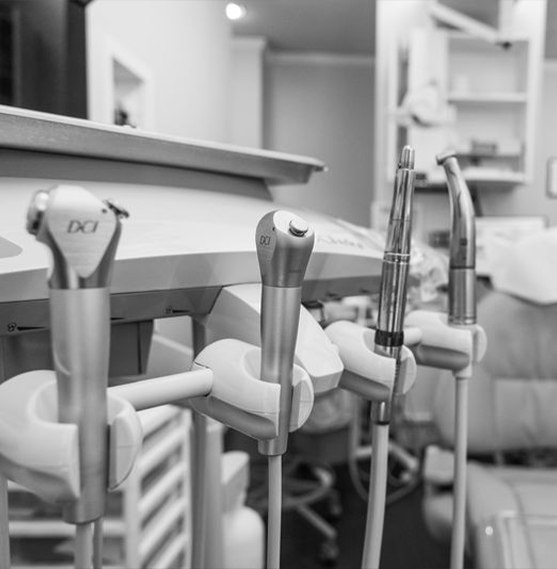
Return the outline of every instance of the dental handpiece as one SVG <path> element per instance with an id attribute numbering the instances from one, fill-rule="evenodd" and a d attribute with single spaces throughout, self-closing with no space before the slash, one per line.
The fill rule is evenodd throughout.
<path id="1" fill-rule="evenodd" d="M 27 216 L 27 230 L 50 249 L 52 261 L 48 275 L 52 346 L 58 390 L 58 416 L 60 422 L 77 424 L 78 428 L 80 467 L 80 494 L 78 500 L 63 505 L 63 517 L 68 523 L 83 524 L 100 519 L 105 510 L 108 464 L 107 394 L 110 326 L 109 286 L 115 254 L 121 230 L 121 217 L 127 216 L 126 212 L 110 202 L 103 202 L 82 188 L 73 186 L 61 185 L 47 191 L 38 191 L 32 199 Z"/>
<path id="2" fill-rule="evenodd" d="M 476 323 L 476 285 L 475 260 L 476 254 L 475 213 L 470 193 L 459 166 L 455 153 L 450 150 L 437 156 L 437 163 L 443 167 L 446 175 L 450 198 L 451 228 L 448 297 L 448 320 L 450 324 L 461 325 L 470 325 Z"/>
<path id="3" fill-rule="evenodd" d="M 298 216 L 285 211 L 278 210 L 266 214 L 260 221 L 256 230 L 256 248 L 262 282 L 261 321 L 261 378 L 265 381 L 281 384 L 280 400 L 279 429 L 278 438 L 267 441 L 260 441 L 259 449 L 262 454 L 271 455 L 283 454 L 286 450 L 289 428 L 292 392 L 292 374 L 302 295 L 302 286 L 306 270 L 313 248 L 315 237 L 314 232 L 306 222 Z"/>
<path id="4" fill-rule="evenodd" d="M 410 146 L 406 146 L 402 149 L 396 173 L 392 203 L 387 229 L 385 249 L 383 258 L 378 311 L 374 351 L 381 355 L 399 360 L 404 339 L 403 328 L 406 305 L 407 287 L 411 247 L 411 224 L 415 177 L 414 166 L 414 151 Z M 397 390 L 395 377 L 395 395 Z"/>
<path id="5" fill-rule="evenodd" d="M 459 166 L 455 153 L 451 150 L 437 155 L 437 161 L 444 169 L 446 175 L 450 201 L 451 223 L 448 300 L 448 324 L 459 328 L 476 325 L 475 259 L 476 255 L 475 240 L 475 213 L 470 193 Z M 451 534 L 451 554 L 450 565 L 451 569 L 462 569 L 464 560 L 466 525 L 466 474 L 468 418 L 468 380 L 471 376 L 471 366 L 467 367 L 455 374 L 456 383 L 455 392 L 454 448 L 453 520 Z"/>
<path id="6" fill-rule="evenodd" d="M 380 562 L 387 488 L 387 470 L 389 447 L 389 429 L 394 398 L 398 393 L 400 361 L 404 338 L 403 329 L 406 305 L 407 286 L 411 249 L 411 232 L 412 206 L 414 191 L 414 150 L 406 145 L 402 150 L 396 172 L 393 196 L 386 236 L 385 251 L 383 257 L 377 323 L 374 344 L 375 353 L 395 360 L 394 381 L 393 391 L 387 400 L 372 401 L 371 412 L 371 433 L 373 454 L 370 466 L 370 473 L 365 535 L 362 562 L 362 569 L 378 569 Z"/>

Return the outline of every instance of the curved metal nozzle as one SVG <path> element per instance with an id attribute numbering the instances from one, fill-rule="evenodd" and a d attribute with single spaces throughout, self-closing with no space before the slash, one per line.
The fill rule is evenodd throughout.
<path id="1" fill-rule="evenodd" d="M 455 153 L 450 150 L 437 156 L 437 161 L 444 169 L 448 185 L 452 219 L 451 234 L 450 262 L 452 268 L 475 268 L 475 215 L 474 208 L 470 193 L 461 171 Z"/>
<path id="2" fill-rule="evenodd" d="M 444 168 L 449 192 L 451 216 L 451 228 L 449 274 L 449 322 L 457 324 L 472 324 L 476 322 L 475 272 L 476 252 L 475 212 L 469 189 L 459 166 L 456 153 L 452 149 L 437 155 L 437 162 Z"/>
<path id="3" fill-rule="evenodd" d="M 439 153 L 436 157 L 436 161 L 438 165 L 443 166 L 445 161 L 449 159 L 450 158 L 456 158 L 457 154 L 455 153 L 457 152 L 452 149 L 448 149 L 443 152 Z"/>
<path id="4" fill-rule="evenodd" d="M 99 288 L 107 287 L 121 230 L 121 219 L 128 216 L 127 211 L 111 201 L 104 202 L 82 188 L 75 186 L 61 185 L 49 190 L 41 190 L 35 193 L 28 208 L 26 228 L 40 242 L 44 243 L 52 252 L 53 264 L 49 279 L 50 288 L 65 289 Z"/>

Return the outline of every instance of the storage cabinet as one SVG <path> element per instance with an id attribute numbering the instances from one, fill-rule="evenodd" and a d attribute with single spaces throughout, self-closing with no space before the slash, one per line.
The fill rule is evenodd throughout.
<path id="1" fill-rule="evenodd" d="M 461 158 L 461 164 L 468 179 L 476 181 L 495 182 L 526 183 L 531 175 L 530 154 L 528 128 L 534 96 L 529 86 L 528 64 L 529 42 L 524 38 L 515 38 L 507 43 L 496 45 L 464 35 L 448 34 L 448 47 L 449 57 L 447 102 L 454 107 L 455 122 L 453 127 L 454 145 Z"/>
<path id="2" fill-rule="evenodd" d="M 103 523 L 104 537 L 104 559 L 106 568 L 190 568 L 191 519 L 189 458 L 190 448 L 190 413 L 172 406 L 164 406 L 139 413 L 144 432 L 143 446 L 133 471 L 121 488 L 109 495 L 107 513 Z M 74 526 L 61 521 L 59 508 L 47 505 L 21 487 L 9 483 L 10 529 L 13 568 L 72 568 Z"/>
<path id="3" fill-rule="evenodd" d="M 526 36 L 511 36 L 496 44 L 463 33 L 441 28 L 415 28 L 411 31 L 406 48 L 400 51 L 399 72 L 391 89 L 391 97 L 397 100 L 398 116 L 408 113 L 407 102 L 412 97 L 419 101 L 420 91 L 424 93 L 421 104 L 430 106 L 430 115 L 438 118 L 429 124 L 407 118 L 405 122 L 400 120 L 392 138 L 396 149 L 406 143 L 415 147 L 417 168 L 421 182 L 426 186 L 444 183 L 445 177 L 435 161 L 436 154 L 450 147 L 456 150 L 466 179 L 484 187 L 509 187 L 530 183 L 533 171 L 533 143 L 535 136 L 535 116 L 539 86 L 537 82 L 536 64 L 531 48 L 531 42 Z"/>

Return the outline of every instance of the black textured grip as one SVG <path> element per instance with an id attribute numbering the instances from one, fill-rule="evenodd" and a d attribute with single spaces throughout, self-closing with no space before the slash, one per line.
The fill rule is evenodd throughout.
<path id="1" fill-rule="evenodd" d="M 403 345 L 404 339 L 404 335 L 403 331 L 397 332 L 391 332 L 380 330 L 376 330 L 375 337 L 375 344 L 384 347 L 398 347 Z"/>

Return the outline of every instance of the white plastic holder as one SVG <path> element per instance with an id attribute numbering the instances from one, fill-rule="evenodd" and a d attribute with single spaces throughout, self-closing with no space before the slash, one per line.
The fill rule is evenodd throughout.
<path id="1" fill-rule="evenodd" d="M 63 503 L 78 499 L 80 486 L 78 432 L 78 425 L 58 423 L 56 372 L 49 370 L 37 370 L 18 375 L 0 385 L 0 469 L 9 478 L 51 503 Z M 110 428 L 108 490 L 115 490 L 129 475 L 142 444 L 142 431 L 140 422 L 131 404 L 122 398 L 108 394 L 108 424 Z"/>
<path id="2" fill-rule="evenodd" d="M 483 359 L 487 349 L 487 338 L 484 330 L 479 324 L 465 325 L 453 325 L 448 322 L 448 317 L 447 313 L 418 310 L 408 314 L 405 319 L 405 324 L 410 327 L 417 327 L 421 332 L 419 340 L 411 348 L 418 364 L 452 371 L 457 379 L 460 377 L 467 378 L 471 376 L 471 366 Z"/>
<path id="3" fill-rule="evenodd" d="M 194 360 L 191 370 L 211 369 L 213 376 L 213 384 L 210 392 L 205 396 L 191 399 L 188 404 L 197 411 L 229 426 L 234 429 L 259 440 L 272 439 L 278 435 L 280 385 L 260 380 L 261 348 L 236 339 L 224 339 L 212 343 L 203 349 Z M 298 365 L 293 365 L 293 387 L 290 432 L 299 429 L 308 419 L 313 405 L 314 395 L 313 385 L 307 372 Z"/>
<path id="4" fill-rule="evenodd" d="M 461 569 L 463 565 L 466 536 L 466 479 L 468 412 L 468 381 L 472 376 L 472 367 L 484 357 L 487 347 L 487 337 L 482 327 L 476 324 L 466 325 L 449 323 L 447 314 L 427 311 L 415 311 L 407 316 L 406 321 L 407 325 L 418 327 L 421 331 L 421 341 L 413 347 L 418 362 L 424 365 L 451 370 L 456 381 L 454 422 L 455 426 L 453 475 L 454 480 L 453 493 L 450 568 Z"/>
<path id="5" fill-rule="evenodd" d="M 262 288 L 261 283 L 248 283 L 229 286 L 222 289 L 204 323 L 210 341 L 226 338 L 233 338 L 259 346 L 261 341 L 261 304 Z M 318 322 L 308 310 L 301 305 L 295 351 L 295 363 L 306 370 L 312 382 L 315 394 L 325 393 L 337 387 L 343 368 L 342 363 L 334 347 Z M 238 321 L 243 324 L 238 327 Z"/>
<path id="6" fill-rule="evenodd" d="M 165 376 L 161 376 L 132 382 L 116 386 L 109 387 L 109 392 L 126 400 L 138 411 L 167 404 L 186 405 L 188 399 L 209 394 L 213 386 L 213 375 L 210 369 L 199 369 L 199 370 L 183 372 Z"/>
<path id="7" fill-rule="evenodd" d="M 411 350 L 407 346 L 402 346 L 399 370 L 396 369 L 397 363 L 394 359 L 375 353 L 374 348 L 375 330 L 366 327 L 356 323 L 347 321 L 338 321 L 328 326 L 325 331 L 338 350 L 345 369 L 339 383 L 340 387 L 356 394 L 367 400 L 380 402 L 387 401 L 394 395 L 404 395 L 410 390 L 415 382 L 417 371 L 417 366 Z M 395 380 L 398 372 L 398 380 L 395 393 Z"/>

